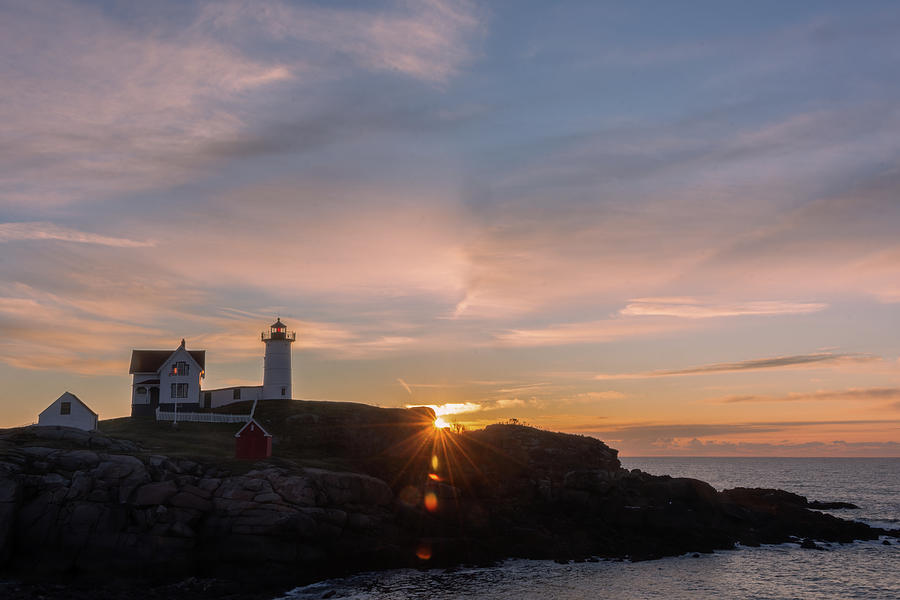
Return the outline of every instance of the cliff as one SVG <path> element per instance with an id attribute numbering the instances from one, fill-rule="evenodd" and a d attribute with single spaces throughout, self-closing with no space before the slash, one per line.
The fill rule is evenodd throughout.
<path id="1" fill-rule="evenodd" d="M 285 403 L 272 410 L 293 413 L 267 425 L 275 432 L 277 458 L 250 465 L 208 456 L 167 456 L 147 447 L 161 442 L 172 429 L 160 429 L 155 438 L 144 432 L 138 442 L 60 428 L 24 428 L 0 432 L 0 561 L 7 576 L 92 582 L 124 578 L 161 581 L 191 576 L 286 585 L 359 569 L 480 563 L 508 556 L 575 560 L 589 556 L 646 558 L 731 547 L 805 539 L 838 542 L 875 538 L 884 532 L 808 509 L 806 498 L 774 490 L 742 489 L 719 492 L 701 481 L 650 475 L 621 468 L 614 449 L 593 438 L 548 432 L 517 425 L 496 425 L 460 435 L 434 430 L 428 411 L 385 411 L 366 406 L 354 419 L 333 419 L 335 412 L 354 413 L 353 406 L 318 406 L 325 403 Z M 317 468 L 328 461 L 347 470 Z"/>

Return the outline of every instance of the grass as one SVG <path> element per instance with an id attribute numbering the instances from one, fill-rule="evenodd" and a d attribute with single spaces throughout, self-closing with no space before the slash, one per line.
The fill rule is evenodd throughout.
<path id="1" fill-rule="evenodd" d="M 379 436 L 394 426 L 412 421 L 418 427 L 430 424 L 428 417 L 403 409 L 386 409 L 358 403 L 281 400 L 259 402 L 255 418 L 273 435 L 273 456 L 268 463 L 348 471 L 361 471 L 360 456 L 351 451 L 362 431 Z M 259 461 L 239 461 L 234 458 L 235 448 L 234 434 L 242 427 L 242 423 L 213 423 L 179 422 L 177 429 L 169 422 L 157 422 L 151 418 L 122 417 L 99 422 L 99 431 L 105 435 L 133 441 L 150 453 L 224 464 L 230 466 L 252 464 Z M 238 402 L 213 411 L 236 414 L 249 414 L 252 402 Z"/>
<path id="2" fill-rule="evenodd" d="M 99 426 L 100 432 L 110 437 L 128 439 L 147 449 L 150 453 L 181 457 L 213 457 L 218 458 L 233 457 L 235 449 L 234 435 L 243 425 L 239 423 L 204 423 L 182 422 L 175 428 L 171 422 L 158 422 L 152 419 L 125 417 L 100 421 Z"/>

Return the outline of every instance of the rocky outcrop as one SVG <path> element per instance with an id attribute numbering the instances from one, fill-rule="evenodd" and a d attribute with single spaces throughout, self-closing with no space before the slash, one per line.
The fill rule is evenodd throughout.
<path id="1" fill-rule="evenodd" d="M 34 574 L 96 576 L 112 573 L 137 576 L 174 575 L 209 571 L 219 573 L 263 567 L 273 569 L 340 556 L 352 563 L 382 549 L 380 540 L 390 524 L 393 493 L 385 482 L 366 475 L 309 469 L 290 469 L 264 465 L 241 475 L 228 474 L 216 466 L 158 456 L 143 457 L 90 450 L 31 446 L 4 448 L 0 465 L 0 554 L 9 570 Z"/>
<path id="2" fill-rule="evenodd" d="M 315 579 L 339 572 L 395 566 L 491 561 L 506 557 L 570 559 L 593 555 L 639 559 L 722 548 L 799 540 L 840 542 L 874 538 L 885 532 L 812 510 L 806 498 L 778 490 L 741 488 L 720 492 L 699 480 L 658 476 L 621 469 L 615 450 L 592 438 L 553 433 L 517 425 L 501 425 L 466 434 L 439 433 L 429 425 L 414 431 L 402 464 L 388 480 L 368 474 L 299 467 L 291 461 L 274 459 L 250 466 L 147 454 L 130 442 L 58 429 L 31 428 L 0 433 L 0 563 L 8 572 L 43 577 L 107 578 L 111 575 L 146 578 L 213 575 L 247 581 L 265 574 L 267 581 Z M 395 448 L 370 439 L 361 446 Z M 391 462 L 372 460 L 374 473 Z"/>

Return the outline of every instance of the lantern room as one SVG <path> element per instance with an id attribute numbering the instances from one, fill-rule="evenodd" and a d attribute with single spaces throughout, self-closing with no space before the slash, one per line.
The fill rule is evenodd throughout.
<path id="1" fill-rule="evenodd" d="M 279 317 L 274 324 L 272 324 L 268 332 L 263 332 L 262 337 L 262 341 L 275 340 L 285 340 L 294 341 L 296 334 L 293 332 L 288 332 L 285 324 L 280 321 Z"/>

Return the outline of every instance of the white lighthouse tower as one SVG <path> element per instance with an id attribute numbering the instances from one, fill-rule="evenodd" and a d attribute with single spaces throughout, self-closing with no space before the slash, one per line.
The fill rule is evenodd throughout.
<path id="1" fill-rule="evenodd" d="M 263 332 L 261 336 L 262 341 L 266 344 L 262 396 L 262 400 L 277 399 L 292 399 L 291 350 L 291 345 L 296 339 L 296 332 L 287 332 L 287 328 L 278 318 L 275 323 L 270 326 L 269 332 Z"/>

